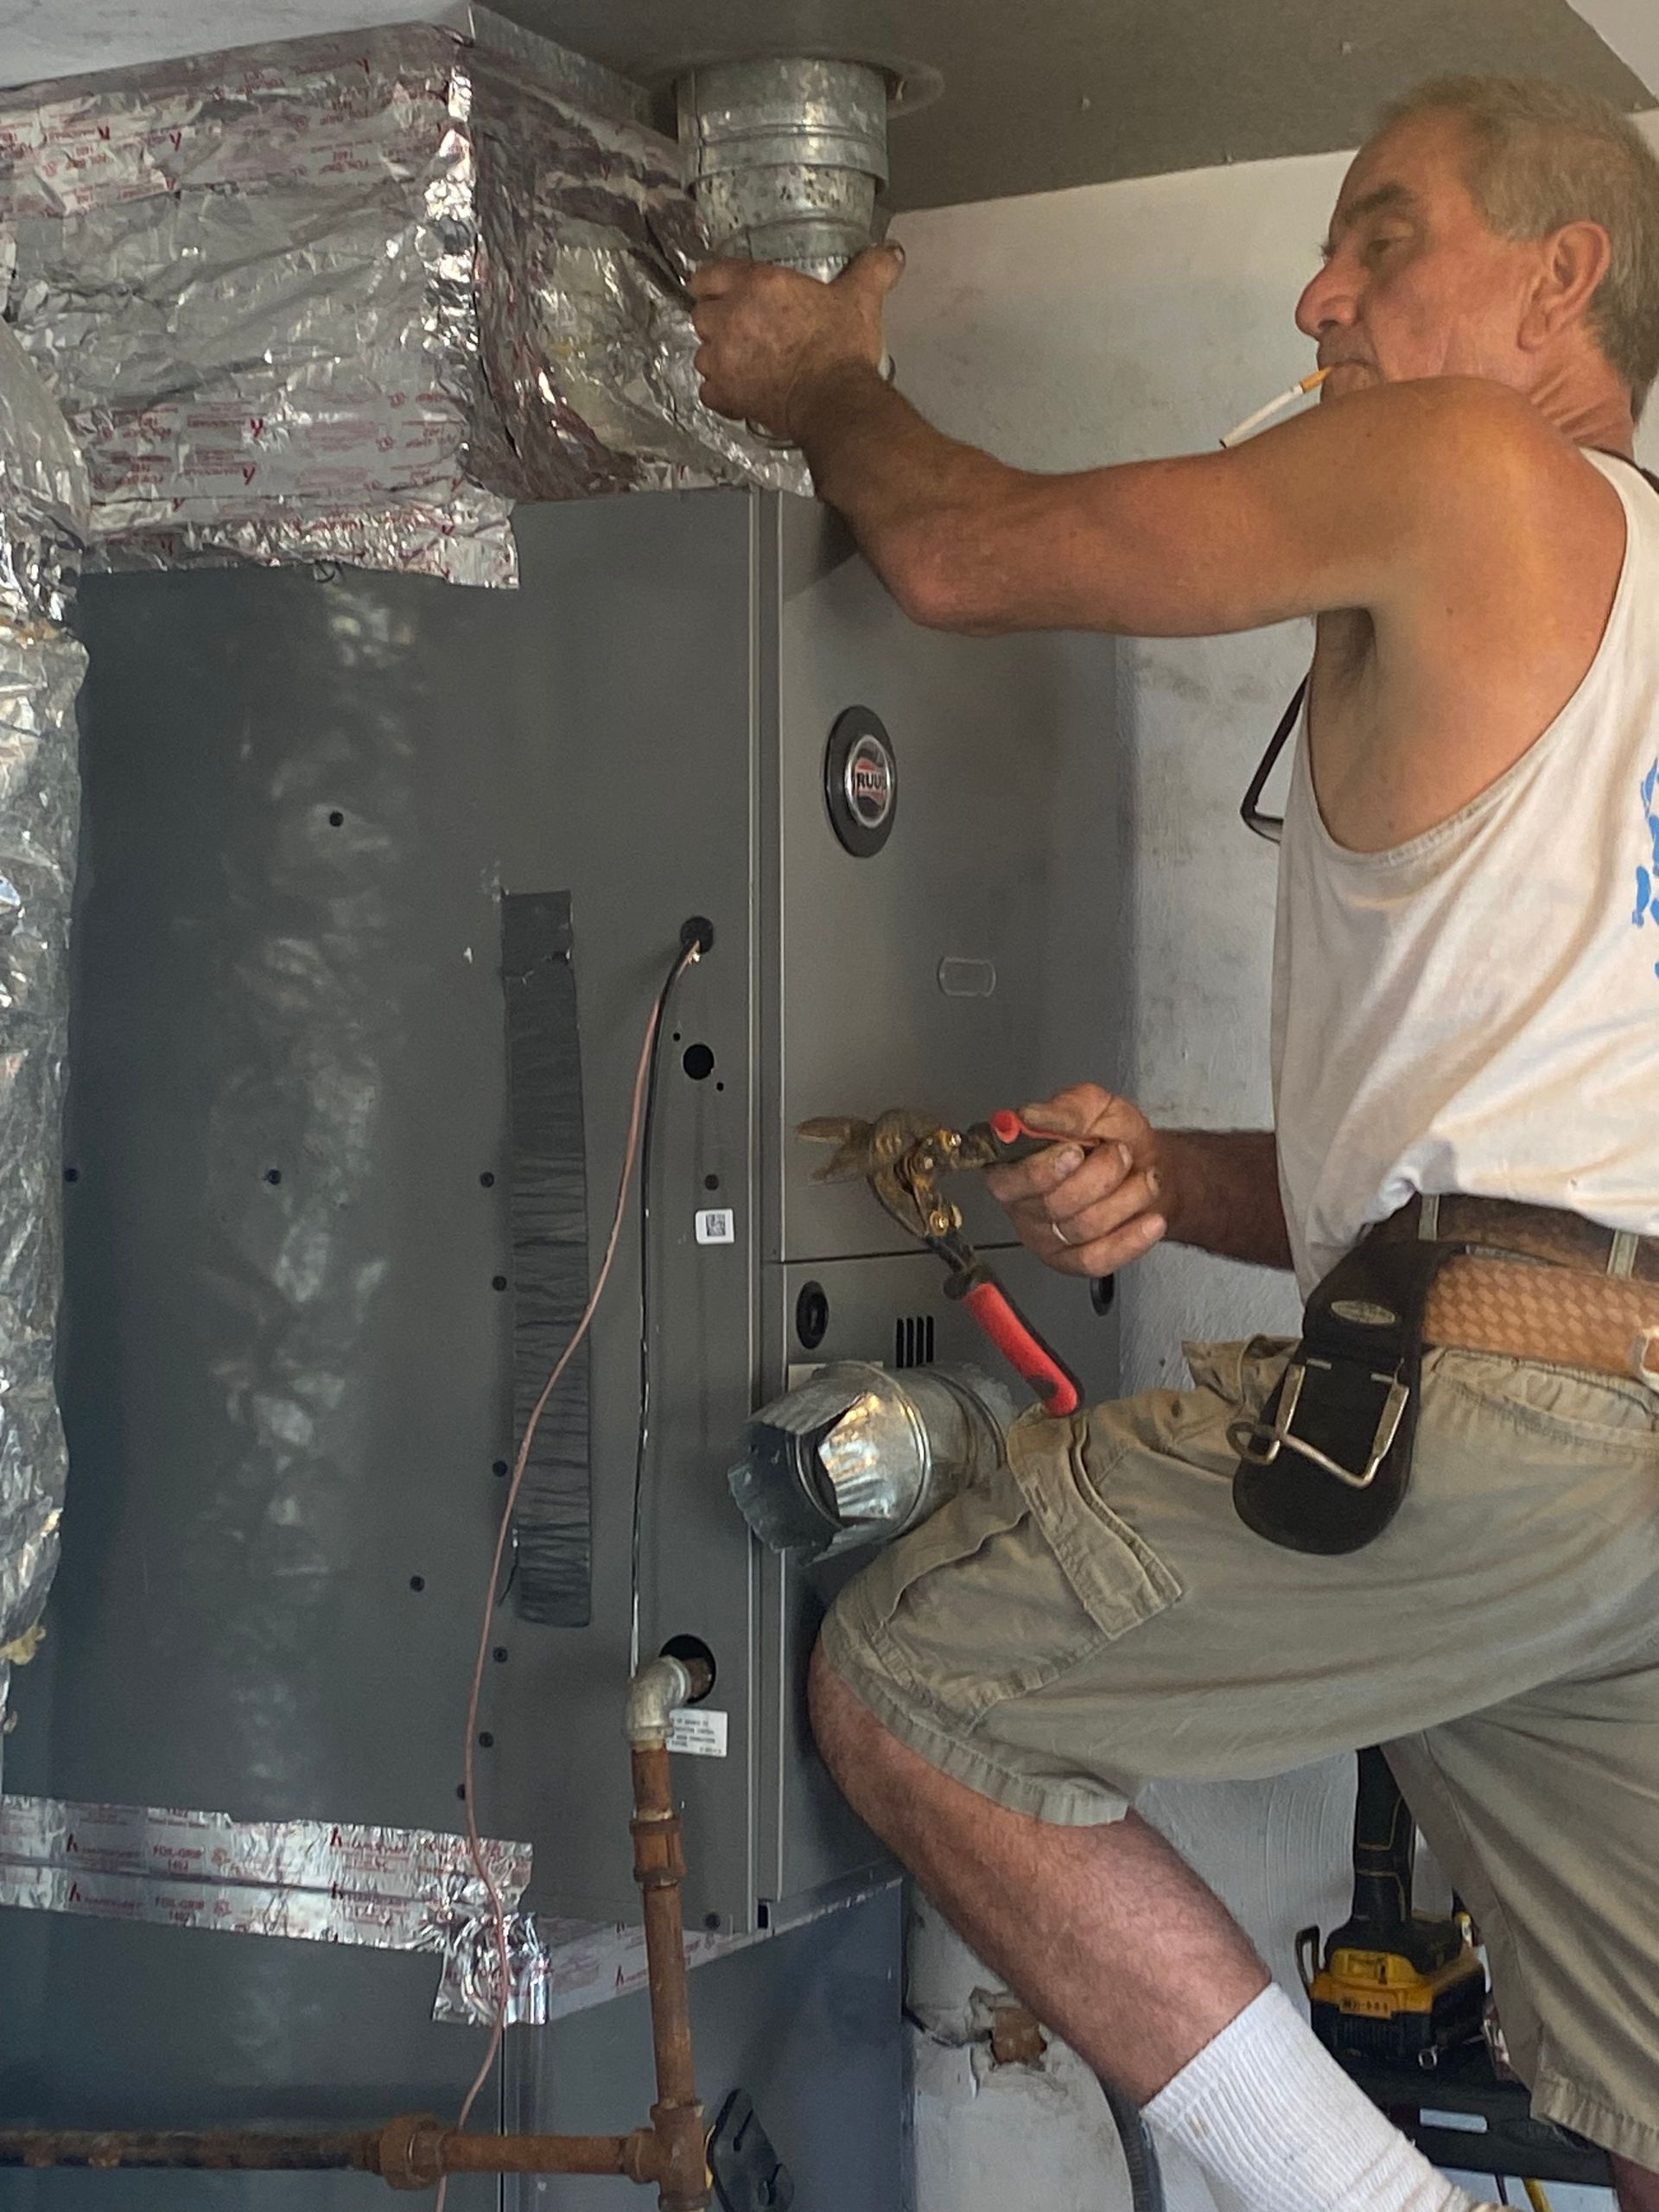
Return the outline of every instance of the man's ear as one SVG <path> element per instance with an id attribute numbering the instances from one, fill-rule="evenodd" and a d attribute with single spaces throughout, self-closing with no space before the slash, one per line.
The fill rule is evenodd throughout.
<path id="1" fill-rule="evenodd" d="M 1523 350 L 1538 351 L 1587 316 L 1592 299 L 1611 267 L 1611 250 L 1608 232 L 1599 223 L 1583 219 L 1563 226 L 1540 243 L 1540 259 L 1531 294 L 1522 317 L 1519 340 Z"/>

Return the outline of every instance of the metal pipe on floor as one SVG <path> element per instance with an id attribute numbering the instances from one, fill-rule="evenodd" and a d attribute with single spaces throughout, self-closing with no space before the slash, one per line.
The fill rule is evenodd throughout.
<path id="1" fill-rule="evenodd" d="M 349 2134 L 282 2134 L 257 2129 L 208 2131 L 124 2131 L 14 2129 L 0 2131 L 0 2168 L 168 2168 L 228 2171 L 374 2171 L 378 2137 L 374 2132 Z"/>
<path id="2" fill-rule="evenodd" d="M 663 2150 L 652 2131 L 644 2127 L 626 2135 L 502 2135 L 466 2133 L 448 2127 L 432 2115 L 405 2115 L 359 2133 L 289 2133 L 264 2129 L 188 2131 L 0 2130 L 0 2168 L 160 2169 L 216 2171 L 359 2171 L 378 2175 L 395 2189 L 429 2189 L 446 2176 L 469 2173 L 612 2175 L 644 2183 L 659 2179 L 665 2165 Z"/>

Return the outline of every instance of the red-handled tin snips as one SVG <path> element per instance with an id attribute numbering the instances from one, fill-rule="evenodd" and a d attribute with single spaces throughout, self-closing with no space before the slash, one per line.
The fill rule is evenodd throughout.
<path id="1" fill-rule="evenodd" d="M 814 1177 L 820 1182 L 865 1179 L 889 1216 L 940 1256 L 948 1267 L 946 1294 L 963 1301 L 988 1338 L 1037 1393 L 1049 1414 L 1065 1416 L 1081 1403 L 1077 1382 L 1024 1318 L 963 1232 L 961 1211 L 941 1195 L 938 1182 L 946 1173 L 1011 1163 L 1059 1143 L 1093 1141 L 1032 1129 L 1016 1113 L 1002 1111 L 958 1132 L 910 1109 L 883 1112 L 874 1122 L 830 1116 L 799 1124 L 798 1136 L 838 1147 Z"/>

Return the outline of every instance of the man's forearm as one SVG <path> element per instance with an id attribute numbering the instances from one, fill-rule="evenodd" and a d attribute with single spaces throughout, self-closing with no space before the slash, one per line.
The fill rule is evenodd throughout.
<path id="1" fill-rule="evenodd" d="M 995 556 L 977 519 L 1001 508 L 1025 480 L 1021 473 L 938 431 L 870 367 L 849 362 L 811 381 L 791 404 L 791 430 L 806 455 L 819 498 L 844 515 L 870 565 L 913 620 L 973 627 L 972 610 L 990 581 L 979 572 Z"/>
<path id="2" fill-rule="evenodd" d="M 1289 1268 L 1292 1258 L 1281 1197 L 1274 1135 L 1265 1131 L 1160 1131 L 1156 1135 L 1160 1184 L 1171 1195 L 1168 1239 L 1230 1258 L 1273 1268 Z"/>

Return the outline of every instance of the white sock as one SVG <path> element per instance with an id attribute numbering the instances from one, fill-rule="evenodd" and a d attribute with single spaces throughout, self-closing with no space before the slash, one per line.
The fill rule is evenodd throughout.
<path id="1" fill-rule="evenodd" d="M 1224 2190 L 1255 2212 L 1471 2212 L 1477 2202 L 1440 2174 L 1350 2079 L 1319 2042 L 1305 2016 L 1278 1985 L 1269 1985 L 1143 2108 L 1152 2128 L 1177 2140 Z"/>

